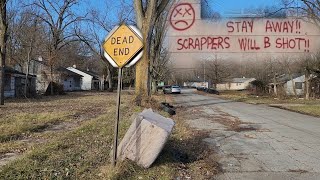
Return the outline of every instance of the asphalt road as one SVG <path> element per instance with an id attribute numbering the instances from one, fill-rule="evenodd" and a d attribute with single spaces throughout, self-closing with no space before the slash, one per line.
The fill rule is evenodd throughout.
<path id="1" fill-rule="evenodd" d="M 211 97 L 196 94 L 194 90 L 183 90 L 182 94 L 174 95 L 175 105 L 186 108 L 186 113 L 191 114 L 185 121 L 192 127 L 201 130 L 205 130 L 209 132 L 210 136 L 204 140 L 218 153 L 220 166 L 224 172 L 214 178 L 231 180 L 238 179 L 248 180 L 253 179 L 320 179 L 320 118 L 313 117 L 263 105 L 254 105 L 238 102 L 234 102 L 220 99 L 217 97 Z"/>

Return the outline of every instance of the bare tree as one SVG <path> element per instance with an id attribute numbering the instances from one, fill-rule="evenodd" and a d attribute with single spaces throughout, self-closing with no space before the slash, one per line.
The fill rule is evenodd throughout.
<path id="1" fill-rule="evenodd" d="M 305 78 L 305 99 L 308 100 L 310 99 L 311 87 L 311 82 L 310 82 L 313 77 L 313 73 L 317 73 L 319 71 L 320 67 L 320 62 L 319 55 L 317 54 L 313 55 L 310 55 L 305 57 L 305 59 L 302 59 L 300 67 L 303 69 L 300 69 L 304 72 Z"/>
<path id="2" fill-rule="evenodd" d="M 279 8 L 275 11 L 269 14 L 274 14 L 284 10 L 293 12 L 296 16 L 306 18 L 304 19 L 316 25 L 320 28 L 320 13 L 319 15 L 320 9 L 320 4 L 319 0 L 282 0 L 283 7 Z"/>
<path id="3" fill-rule="evenodd" d="M 134 4 L 136 15 L 136 20 L 138 28 L 141 30 L 143 35 L 144 51 L 142 59 L 137 63 L 136 68 L 136 75 L 135 88 L 136 96 L 143 98 L 149 95 L 151 95 L 150 90 L 150 80 L 149 76 L 150 68 L 150 45 L 151 35 L 153 31 L 155 23 L 161 15 L 167 6 L 170 0 L 134 0 Z"/>
<path id="4" fill-rule="evenodd" d="M 25 96 L 27 96 L 27 88 L 29 85 L 28 79 L 29 71 L 30 60 L 34 57 L 36 46 L 40 47 L 41 36 L 38 30 L 38 26 L 42 26 L 41 25 L 38 18 L 31 15 L 30 14 L 34 9 L 27 8 L 20 12 L 16 12 L 11 15 L 8 21 L 9 22 L 8 29 L 9 29 L 8 36 L 9 38 L 7 47 L 8 53 L 9 58 L 10 57 L 11 61 L 11 65 L 19 65 L 26 75 L 26 81 L 24 91 Z M 14 15 L 18 18 L 15 19 L 12 15 Z"/>
<path id="5" fill-rule="evenodd" d="M 319 0 L 301 0 L 304 6 L 302 6 L 300 7 L 307 16 L 308 17 L 312 20 L 314 24 L 316 24 L 320 29 L 320 13 L 319 15 L 320 9 L 320 4 Z"/>
<path id="6" fill-rule="evenodd" d="M 283 68 L 283 70 L 288 76 L 289 77 L 292 84 L 292 86 L 293 92 L 295 97 L 297 98 L 297 93 L 295 84 L 293 75 L 294 67 L 295 60 L 291 58 L 291 59 L 288 57 L 284 57 L 278 60 L 279 65 Z"/>
<path id="7" fill-rule="evenodd" d="M 206 69 L 205 74 L 206 78 L 213 83 L 215 89 L 217 84 L 223 82 L 225 79 L 230 77 L 231 75 L 231 74 L 228 64 L 224 63 L 220 60 L 218 58 L 216 54 L 215 57 L 216 58 L 204 61 L 203 66 L 204 66 L 203 69 Z"/>
<path id="8" fill-rule="evenodd" d="M 0 0 L 0 71 L 1 69 L 0 76 L 0 105 L 4 105 L 4 89 L 5 83 L 4 85 L 5 68 L 6 50 L 7 32 L 7 17 L 6 19 L 7 13 L 7 1 L 5 0 Z"/>
<path id="9" fill-rule="evenodd" d="M 112 67 L 106 59 L 104 55 L 104 51 L 101 45 L 100 45 L 103 41 L 99 35 L 98 30 L 94 27 L 96 22 L 95 21 L 97 20 L 90 19 L 91 23 L 93 23 L 93 25 L 90 29 L 91 32 L 86 32 L 86 33 L 80 30 L 80 28 L 75 29 L 75 32 L 79 39 L 86 44 L 94 54 L 99 57 L 99 59 L 103 61 L 105 66 L 105 67 L 103 70 L 103 74 L 106 74 L 106 77 L 108 81 L 108 89 L 111 90 L 112 90 L 113 86 L 112 81 Z M 99 24 L 104 26 L 100 27 L 101 28 L 108 32 L 110 31 L 110 26 L 106 27 L 104 23 L 99 20 Z"/>
<path id="10" fill-rule="evenodd" d="M 34 6 L 39 9 L 39 13 L 34 13 L 34 15 L 44 22 L 47 26 L 49 30 L 48 34 L 49 38 L 47 46 L 47 55 L 48 63 L 50 67 L 50 74 L 52 83 L 54 82 L 53 73 L 56 64 L 59 59 L 59 52 L 62 48 L 70 43 L 78 40 L 70 27 L 76 23 L 84 19 L 86 15 L 81 17 L 76 15 L 72 10 L 72 7 L 78 4 L 78 0 L 35 0 L 33 3 Z M 53 86 L 51 86 L 51 94 L 53 94 Z"/>
<path id="11" fill-rule="evenodd" d="M 168 67 L 169 58 L 169 54 L 167 50 L 163 45 L 164 37 L 165 39 L 167 26 L 168 25 L 167 20 L 171 4 L 167 6 L 167 7 L 155 22 L 154 28 L 152 32 L 152 37 L 150 43 L 150 75 L 149 86 L 153 92 L 154 94 L 157 90 L 156 85 L 157 87 L 157 82 L 165 80 L 169 75 L 170 71 Z M 149 96 L 150 94 L 149 90 L 148 92 Z"/>
<path id="12" fill-rule="evenodd" d="M 128 6 L 123 0 L 120 1 L 121 8 L 117 8 L 116 14 L 118 18 L 116 20 L 108 19 L 108 15 L 104 13 L 102 14 L 98 11 L 94 9 L 90 10 L 89 18 L 86 19 L 88 31 L 81 31 L 79 27 L 75 29 L 75 33 L 79 39 L 87 45 L 90 49 L 104 64 L 103 72 L 108 82 L 108 90 L 112 91 L 113 87 L 113 75 L 114 69 L 104 56 L 104 48 L 100 45 L 104 42 L 105 38 L 100 36 L 101 34 L 106 35 L 111 31 L 113 27 L 120 24 L 124 22 L 128 23 L 132 21 L 132 16 L 133 8 Z M 107 2 L 107 8 L 113 11 L 112 5 Z"/>

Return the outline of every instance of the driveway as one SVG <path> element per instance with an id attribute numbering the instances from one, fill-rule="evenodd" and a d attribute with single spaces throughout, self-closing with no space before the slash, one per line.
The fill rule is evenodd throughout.
<path id="1" fill-rule="evenodd" d="M 269 107 L 265 105 L 254 105 L 238 102 L 234 102 L 220 99 L 217 97 L 205 96 L 197 94 L 194 90 L 183 90 L 181 95 L 173 95 L 175 101 L 175 105 L 186 110 L 187 117 L 186 122 L 193 128 L 208 132 L 209 137 L 203 140 L 218 153 L 218 160 L 223 172 L 215 178 L 231 180 L 236 179 L 242 179 L 246 180 L 253 179 L 320 179 L 320 118 L 313 117 L 280 109 Z"/>

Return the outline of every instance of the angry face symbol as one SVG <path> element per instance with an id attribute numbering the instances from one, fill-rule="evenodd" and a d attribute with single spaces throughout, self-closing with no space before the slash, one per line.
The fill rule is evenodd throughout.
<path id="1" fill-rule="evenodd" d="M 195 11 L 191 4 L 189 3 L 183 3 L 176 5 L 173 9 L 170 16 L 170 23 L 173 28 L 179 31 L 183 31 L 190 28 L 194 23 L 195 21 Z"/>

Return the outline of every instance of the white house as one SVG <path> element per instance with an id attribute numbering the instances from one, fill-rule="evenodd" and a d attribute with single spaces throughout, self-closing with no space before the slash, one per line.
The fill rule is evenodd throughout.
<path id="1" fill-rule="evenodd" d="M 305 83 L 305 75 L 301 75 L 303 76 L 299 76 L 292 79 L 293 80 L 288 79 L 284 84 L 284 89 L 287 95 L 295 95 L 294 92 L 294 87 L 298 96 L 303 95 L 304 95 Z"/>
<path id="2" fill-rule="evenodd" d="M 294 90 L 295 89 L 297 95 L 300 96 L 304 95 L 305 93 L 305 84 L 306 78 L 305 80 L 305 75 L 294 74 L 293 76 L 292 74 L 292 81 L 290 77 L 287 75 L 282 76 L 284 77 L 279 78 L 279 82 L 283 84 L 283 88 L 287 96 L 288 95 L 295 95 Z M 318 76 L 312 75 L 311 76 L 311 81 L 317 77 Z M 315 88 L 317 87 L 313 87 L 311 88 Z"/>
<path id="3" fill-rule="evenodd" d="M 64 68 L 61 67 L 56 70 L 59 72 L 60 76 L 60 81 L 59 83 L 63 85 L 63 90 L 66 91 L 76 91 L 81 90 L 81 79 L 83 76 L 76 73 L 65 68 Z"/>
<path id="4" fill-rule="evenodd" d="M 184 86 L 189 87 L 197 88 L 198 87 L 203 87 L 208 88 L 209 87 L 209 83 L 207 82 L 184 82 Z"/>
<path id="5" fill-rule="evenodd" d="M 217 84 L 216 86 L 216 90 L 220 91 L 231 90 L 244 90 L 248 89 L 249 86 L 250 88 L 250 83 L 256 80 L 255 78 L 234 78 L 229 80 L 224 83 Z"/>
<path id="6" fill-rule="evenodd" d="M 75 67 L 68 67 L 67 69 L 82 76 L 80 84 L 81 86 L 81 90 L 97 90 L 99 89 L 100 79 L 98 75 L 93 72 L 89 71 L 90 70 L 84 71 L 80 70 Z"/>
<path id="7" fill-rule="evenodd" d="M 63 85 L 63 90 L 66 91 L 76 91 L 81 90 L 81 86 L 80 85 L 82 76 L 74 72 L 62 67 L 54 68 L 52 74 L 52 78 L 51 75 L 50 66 L 45 62 L 41 59 L 37 60 L 31 60 L 29 69 L 29 73 L 37 77 L 36 84 L 36 89 L 38 93 L 45 93 L 47 90 L 51 81 L 53 80 L 56 83 Z"/>

